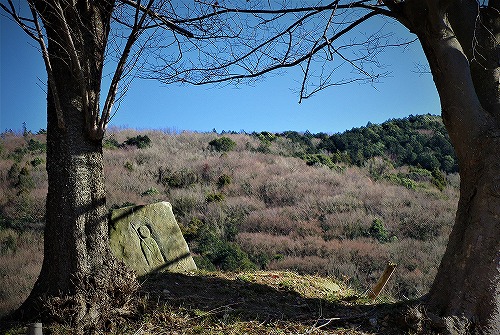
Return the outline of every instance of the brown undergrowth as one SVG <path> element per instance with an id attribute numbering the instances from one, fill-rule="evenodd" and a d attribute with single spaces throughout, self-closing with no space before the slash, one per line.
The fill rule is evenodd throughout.
<path id="1" fill-rule="evenodd" d="M 108 329 L 108 334 L 180 334 L 184 335 L 199 334 L 244 334 L 251 335 L 274 334 L 308 334 L 367 335 L 384 334 L 388 335 L 405 334 L 416 334 L 423 315 L 417 313 L 418 319 L 412 319 L 408 311 L 416 310 L 415 303 L 394 303 L 385 298 L 372 301 L 341 283 L 337 284 L 333 278 L 309 275 L 302 275 L 286 271 L 260 271 L 251 273 L 200 272 L 185 274 L 163 273 L 142 277 L 139 308 L 134 317 L 122 318 Z M 72 329 L 57 323 L 43 326 L 45 333 L 58 334 L 71 334 Z M 24 334 L 26 326 L 9 329 L 8 334 Z"/>
<path id="2" fill-rule="evenodd" d="M 447 185 L 439 190 L 432 182 L 429 171 L 410 167 L 395 167 L 385 158 L 375 159 L 365 166 L 342 164 L 333 169 L 323 164 L 308 165 L 301 159 L 294 157 L 297 145 L 284 138 L 274 141 L 262 151 L 260 139 L 247 134 L 225 134 L 237 144 L 233 151 L 223 153 L 211 150 L 208 143 L 221 135 L 208 133 L 113 130 L 108 133 L 105 143 L 124 143 L 129 138 L 146 134 L 151 140 L 151 146 L 140 148 L 129 145 L 109 146 L 105 148 L 105 168 L 108 205 L 143 204 L 159 201 L 171 201 L 178 221 L 199 265 L 211 266 L 215 269 L 246 267 L 271 271 L 294 271 L 298 273 L 338 278 L 361 293 L 373 285 L 389 261 L 397 263 L 398 267 L 385 292 L 396 300 L 412 299 L 424 295 L 433 279 L 453 222 L 458 200 L 459 175 L 446 175 Z M 33 226 L 43 226 L 45 196 L 47 188 L 44 151 L 45 135 L 28 135 L 4 134 L 0 142 L 0 316 L 18 306 L 28 294 L 40 269 L 43 251 L 42 233 Z M 182 316 L 186 313 L 173 306 L 172 313 Z M 188 310 L 186 318 L 191 321 L 193 312 Z M 320 309 L 316 309 L 310 320 L 316 318 Z M 155 300 L 167 298 L 148 294 Z M 241 279 L 231 279 L 230 283 L 239 283 Z M 257 324 L 265 323 L 259 316 Z M 308 322 L 303 333 L 312 325 Z M 222 306 L 214 304 L 210 310 Z M 220 279 L 219 284 L 228 282 Z"/>

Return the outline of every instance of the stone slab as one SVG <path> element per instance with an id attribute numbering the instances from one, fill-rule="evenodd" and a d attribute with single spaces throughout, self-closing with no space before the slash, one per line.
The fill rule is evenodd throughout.
<path id="1" fill-rule="evenodd" d="M 116 257 L 124 261 L 127 266 L 136 271 L 139 276 L 147 273 L 164 271 L 179 272 L 193 271 L 197 269 L 188 247 L 174 216 L 171 204 L 166 201 L 153 204 L 141 206 L 131 206 L 113 210 L 111 214 L 109 233 L 111 250 Z"/>

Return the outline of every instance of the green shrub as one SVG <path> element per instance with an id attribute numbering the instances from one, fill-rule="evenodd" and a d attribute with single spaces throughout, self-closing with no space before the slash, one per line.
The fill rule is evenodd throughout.
<path id="1" fill-rule="evenodd" d="M 124 144 L 132 146 L 136 146 L 137 148 L 142 149 L 150 146 L 151 145 L 151 141 L 149 137 L 146 135 L 137 135 L 137 136 L 130 138 L 127 139 L 124 143 Z"/>
<path id="2" fill-rule="evenodd" d="M 440 163 L 438 159 L 436 157 L 436 153 L 430 150 L 429 151 L 422 153 L 418 158 L 416 162 L 418 164 L 428 170 L 432 170 L 440 167 Z"/>
<path id="3" fill-rule="evenodd" d="M 268 265 L 271 261 L 273 258 L 277 260 L 284 257 L 281 255 L 276 255 L 273 257 L 265 253 L 261 252 L 258 253 L 249 255 L 250 260 L 260 269 L 266 269 Z"/>
<path id="4" fill-rule="evenodd" d="M 219 177 L 217 181 L 217 186 L 220 190 L 221 189 L 230 184 L 231 184 L 231 177 L 228 175 L 224 174 L 220 176 Z"/>
<path id="5" fill-rule="evenodd" d="M 389 235 L 383 223 L 380 219 L 374 219 L 370 227 L 368 232 L 371 237 L 377 240 L 382 243 L 388 242 L 389 240 Z"/>
<path id="6" fill-rule="evenodd" d="M 197 247 L 195 251 L 211 260 L 215 259 L 215 256 L 222 243 L 223 243 L 214 231 L 210 230 L 208 226 L 204 225 L 199 232 Z"/>
<path id="7" fill-rule="evenodd" d="M 223 152 L 227 152 L 232 150 L 236 147 L 236 143 L 231 139 L 223 136 L 215 139 L 209 142 L 211 149 L 216 151 Z"/>
<path id="8" fill-rule="evenodd" d="M 407 175 L 407 177 L 417 182 L 431 181 L 432 175 L 430 171 L 426 169 L 418 167 L 410 167 L 409 172 Z"/>
<path id="9" fill-rule="evenodd" d="M 254 151 L 266 154 L 272 153 L 271 152 L 270 146 L 272 144 L 269 142 L 262 142 Z"/>
<path id="10" fill-rule="evenodd" d="M 413 180 L 408 178 L 401 174 L 388 174 L 384 176 L 384 180 L 385 179 L 397 185 L 400 185 L 406 187 L 406 188 L 411 190 L 415 190 L 417 186 L 416 182 Z"/>
<path id="11" fill-rule="evenodd" d="M 311 166 L 316 165 L 324 165 L 330 168 L 334 166 L 334 164 L 330 158 L 330 157 L 324 154 L 311 154 L 307 155 L 304 155 L 303 159 L 306 161 L 306 164 Z"/>
<path id="12" fill-rule="evenodd" d="M 16 162 L 18 163 L 21 162 L 21 161 L 24 156 L 28 151 L 26 147 L 20 147 L 22 148 L 17 148 L 12 152 L 8 155 L 8 158 L 12 159 Z"/>
<path id="13" fill-rule="evenodd" d="M 28 140 L 28 144 L 27 149 L 32 153 L 41 153 L 46 152 L 46 144 L 33 139 Z"/>
<path id="14" fill-rule="evenodd" d="M 443 191 L 447 184 L 446 177 L 439 169 L 435 168 L 432 170 L 432 183 L 441 191 Z"/>
<path id="15" fill-rule="evenodd" d="M 400 178 L 400 185 L 404 186 L 406 188 L 411 190 L 415 190 L 416 188 L 416 183 L 412 180 L 408 178 L 404 177 Z"/>
<path id="16" fill-rule="evenodd" d="M 17 181 L 17 179 L 21 169 L 18 163 L 16 161 L 9 169 L 7 172 L 7 178 L 12 182 L 15 184 Z"/>
<path id="17" fill-rule="evenodd" d="M 30 165 L 31 163 L 31 166 L 35 167 L 42 164 L 43 163 L 43 159 L 39 157 L 34 158 L 36 159 L 31 160 Z"/>
<path id="18" fill-rule="evenodd" d="M 120 143 L 113 137 L 108 138 L 104 139 L 103 144 L 103 148 L 110 149 L 115 149 L 121 147 Z"/>
<path id="19" fill-rule="evenodd" d="M 183 235 L 187 242 L 189 242 L 198 238 L 200 231 L 204 224 L 201 220 L 195 217 L 191 219 L 187 225 L 181 225 L 180 227 Z"/>
<path id="20" fill-rule="evenodd" d="M 33 179 L 28 168 L 25 165 L 20 171 L 18 175 L 18 179 L 16 184 L 15 185 L 16 187 L 22 191 L 26 191 L 34 188 L 35 184 Z"/>
<path id="21" fill-rule="evenodd" d="M 141 193 L 141 196 L 152 196 L 160 194 L 160 193 L 156 188 L 152 187 L 147 190 Z"/>
<path id="22" fill-rule="evenodd" d="M 214 261 L 215 265 L 225 271 L 248 271 L 255 270 L 256 268 L 255 264 L 250 260 L 248 256 L 237 244 L 231 243 L 223 243 L 217 253 L 217 257 Z"/>
<path id="23" fill-rule="evenodd" d="M 216 271 L 217 269 L 215 265 L 206 257 L 199 255 L 194 255 L 193 258 L 198 269 L 202 270 L 211 271 Z"/>
<path id="24" fill-rule="evenodd" d="M 208 193 L 206 197 L 206 202 L 210 203 L 213 202 L 222 202 L 224 199 L 225 198 L 223 194 L 221 193 Z"/>
<path id="25" fill-rule="evenodd" d="M 307 165 L 312 166 L 320 165 L 321 166 L 325 166 L 333 170 L 338 172 L 342 172 L 343 170 L 342 168 L 335 163 L 336 159 L 334 156 L 328 156 L 329 155 L 321 154 L 306 154 L 301 156 L 301 158 L 305 161 Z M 332 161 L 332 157 L 335 159 L 333 160 Z"/>
<path id="26" fill-rule="evenodd" d="M 228 221 L 224 222 L 223 229 L 223 236 L 225 240 L 230 242 L 234 242 L 239 232 L 239 222 L 230 220 L 226 220 Z"/>
<path id="27" fill-rule="evenodd" d="M 255 264 L 251 261 L 246 253 L 236 244 L 221 240 L 216 233 L 208 229 L 208 227 L 204 227 L 203 231 L 200 233 L 200 237 L 198 241 L 198 252 L 217 268 L 224 271 L 242 271 L 255 270 L 256 268 Z"/>
<path id="28" fill-rule="evenodd" d="M 254 135 L 262 142 L 271 142 L 275 140 L 276 139 L 276 135 L 272 133 L 265 131 L 262 132 Z"/>
<path id="29" fill-rule="evenodd" d="M 160 167 L 158 171 L 158 177 L 157 182 L 165 186 L 173 187 L 178 188 L 188 187 L 198 182 L 198 175 L 194 172 L 187 169 L 182 169 L 178 171 L 173 171 L 173 172 L 169 169 Z"/>
<path id="30" fill-rule="evenodd" d="M 458 171 L 458 165 L 455 159 L 450 155 L 444 155 L 441 162 L 441 167 L 444 171 L 449 173 L 452 172 Z"/>

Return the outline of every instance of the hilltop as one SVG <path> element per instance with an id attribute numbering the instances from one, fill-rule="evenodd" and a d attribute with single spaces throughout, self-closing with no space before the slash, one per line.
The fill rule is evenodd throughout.
<path id="1" fill-rule="evenodd" d="M 418 297 L 425 293 L 433 279 L 454 219 L 458 198 L 457 163 L 440 117 L 424 115 L 386 121 L 380 125 L 373 124 L 332 135 L 293 132 L 273 133 L 202 133 L 111 129 L 104 142 L 106 183 L 109 207 L 165 201 L 171 202 L 177 219 L 199 267 L 207 271 L 251 272 L 264 270 L 273 273 L 283 271 L 334 278 L 337 283 L 361 293 L 373 285 L 390 260 L 399 265 L 384 294 L 392 299 L 403 300 Z M 43 225 L 45 195 L 47 186 L 45 170 L 45 133 L 35 134 L 2 133 L 0 143 L 0 181 L 2 194 L 0 204 L 1 277 L 0 292 L 4 311 L 16 305 L 29 291 L 39 268 L 43 246 L 40 229 Z"/>
<path id="2" fill-rule="evenodd" d="M 310 275 L 301 275 L 288 271 L 263 271 L 234 273 L 230 272 L 211 272 L 199 271 L 185 274 L 167 273 L 156 274 L 140 278 L 142 284 L 139 293 L 139 304 L 133 314 L 109 326 L 109 334 L 176 334 L 189 335 L 199 334 L 212 335 L 229 334 L 234 335 L 291 334 L 342 335 L 359 335 L 384 334 L 388 335 L 413 334 L 417 331 L 423 331 L 425 325 L 418 320 L 422 316 L 418 302 L 394 303 L 379 300 L 375 303 L 341 283 L 337 284 L 333 278 Z M 71 330 L 57 323 L 44 325 L 44 331 L 53 334 L 69 334 Z M 26 333 L 26 326 L 15 325 L 7 328 L 7 333 L 13 335 L 21 335 Z M 430 329 L 425 328 L 425 333 L 430 335 Z M 0 331 L 5 330 L 4 325 L 0 325 Z"/>

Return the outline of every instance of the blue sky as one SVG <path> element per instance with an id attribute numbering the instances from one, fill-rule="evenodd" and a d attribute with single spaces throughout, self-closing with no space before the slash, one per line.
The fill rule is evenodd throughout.
<path id="1" fill-rule="evenodd" d="M 191 86 L 163 85 L 155 81 L 135 80 L 128 92 L 119 110 L 111 122 L 111 126 L 144 129 L 162 129 L 210 131 L 214 128 L 218 131 L 267 131 L 278 132 L 288 130 L 334 133 L 365 125 L 369 122 L 379 123 L 391 118 L 403 117 L 413 114 L 440 113 L 439 101 L 431 75 L 417 72 L 418 65 L 427 64 L 418 42 L 407 47 L 388 50 L 380 58 L 390 72 L 390 76 L 373 86 L 366 84 L 353 84 L 330 88 L 319 93 L 299 104 L 297 91 L 301 78 L 297 69 L 276 75 L 270 75 L 251 86 Z M 20 130 L 24 121 L 30 130 L 35 131 L 46 127 L 46 96 L 44 91 L 46 79 L 42 59 L 33 42 L 13 23 L 4 16 L 0 16 L 0 132 L 10 129 Z M 388 26 L 399 37 L 413 37 L 400 25 L 396 23 Z M 366 29 L 376 28 L 368 25 Z"/>

